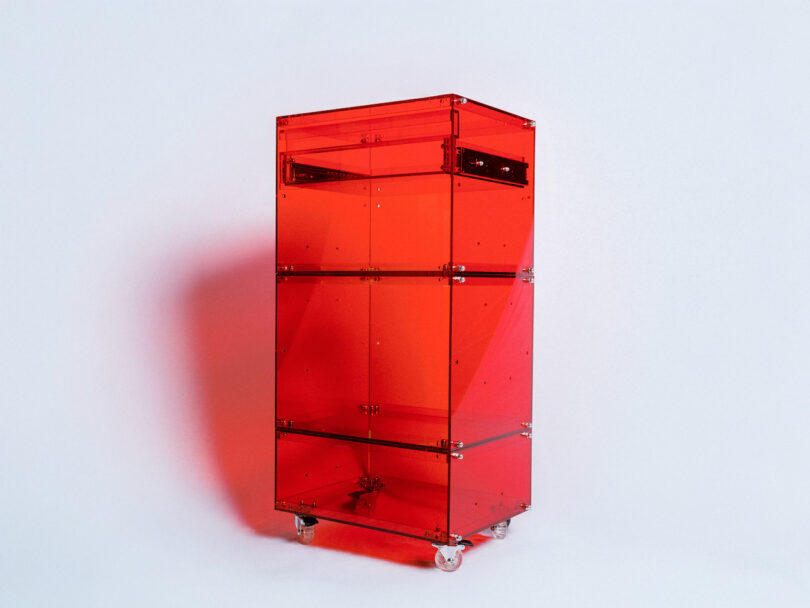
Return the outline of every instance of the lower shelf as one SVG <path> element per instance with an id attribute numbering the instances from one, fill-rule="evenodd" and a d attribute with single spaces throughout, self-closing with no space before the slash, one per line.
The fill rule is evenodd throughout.
<path id="1" fill-rule="evenodd" d="M 393 532 L 422 539 L 441 540 L 446 536 L 447 504 L 447 487 L 429 483 L 423 483 L 412 480 L 389 477 L 385 479 L 383 488 L 366 493 L 360 485 L 357 478 L 349 479 L 327 486 L 312 489 L 278 500 L 275 505 L 278 509 L 298 513 L 305 513 L 325 518 Z M 437 525 L 437 520 L 444 520 L 444 526 Z M 402 523 L 405 518 L 408 524 Z"/>

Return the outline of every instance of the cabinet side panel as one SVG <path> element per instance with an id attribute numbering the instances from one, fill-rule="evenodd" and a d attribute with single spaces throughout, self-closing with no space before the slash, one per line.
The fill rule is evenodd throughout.
<path id="1" fill-rule="evenodd" d="M 463 451 L 463 459 L 451 459 L 450 516 L 450 533 L 465 537 L 523 512 L 524 506 L 531 504 L 531 440 L 518 434 Z"/>
<path id="2" fill-rule="evenodd" d="M 534 186 L 534 141 L 535 129 L 516 117 L 470 102 L 459 107 L 459 135 L 456 141 L 456 171 L 454 183 L 453 247 L 453 264 L 466 266 L 468 271 L 497 272 L 517 272 L 532 266 L 533 252 Z"/>
<path id="3" fill-rule="evenodd" d="M 451 424 L 454 441 L 461 441 L 467 445 L 521 429 L 525 423 L 531 423 L 532 336 L 533 284 L 520 278 L 467 277 L 465 283 L 454 286 L 453 295 L 451 385 Z"/>

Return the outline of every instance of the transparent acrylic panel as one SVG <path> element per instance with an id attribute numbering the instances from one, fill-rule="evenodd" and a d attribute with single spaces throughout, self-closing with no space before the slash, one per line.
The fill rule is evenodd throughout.
<path id="1" fill-rule="evenodd" d="M 277 248 L 277 260 L 279 265 L 297 270 L 359 270 L 368 266 L 369 258 L 369 193 L 367 180 L 348 181 L 314 184 L 307 187 L 280 187 L 277 210 L 278 233 Z"/>
<path id="2" fill-rule="evenodd" d="M 458 106 L 458 137 L 456 141 L 455 178 L 453 182 L 453 264 L 465 266 L 468 271 L 496 272 L 517 272 L 532 266 L 533 249 L 534 169 L 534 127 L 525 119 L 470 101 Z"/>
<path id="3" fill-rule="evenodd" d="M 491 525 L 524 512 L 524 505 L 531 505 L 531 439 L 518 434 L 461 451 L 463 459 L 450 458 L 450 533 L 465 537 L 487 528 Z"/>
<path id="4" fill-rule="evenodd" d="M 451 412 L 451 440 L 463 442 L 465 446 L 523 428 L 523 424 L 531 421 L 532 327 L 533 303 L 533 284 L 518 278 L 494 277 L 467 277 L 465 282 L 453 285 L 452 312 Z"/>
<path id="5" fill-rule="evenodd" d="M 381 179 L 374 180 L 372 186 L 371 209 L 371 266 L 381 270 L 415 270 L 438 271 L 450 262 L 450 191 L 451 177 L 443 172 L 434 175 Z"/>
<path id="6" fill-rule="evenodd" d="M 277 225 L 277 263 L 281 266 L 301 270 L 358 270 L 368 266 L 369 237 L 369 185 L 367 176 L 370 171 L 370 158 L 367 150 L 347 149 L 331 153 L 297 152 L 289 149 L 297 144 L 318 142 L 335 144 L 353 141 L 356 135 L 352 129 L 338 129 L 339 125 L 291 129 L 286 118 L 278 118 L 276 215 Z M 321 132 L 327 127 L 333 128 L 328 133 Z"/>
<path id="7" fill-rule="evenodd" d="M 282 116 L 277 121 L 279 126 L 285 129 L 288 151 L 295 152 L 306 150 L 332 148 L 371 143 L 383 143 L 415 138 L 436 137 L 436 124 L 442 121 L 450 112 L 453 95 L 441 95 L 433 97 Z M 363 136 L 381 134 L 385 136 L 381 142 Z"/>
<path id="8" fill-rule="evenodd" d="M 413 277 L 403 276 L 383 276 L 371 281 L 370 386 L 371 403 L 375 408 L 370 418 L 370 438 L 437 447 L 448 435 L 448 368 L 450 337 L 450 286 L 447 278 L 432 276 Z"/>
<path id="9" fill-rule="evenodd" d="M 368 385 L 369 291 L 368 282 L 357 277 L 301 276 L 282 276 L 277 286 L 277 419 L 290 421 L 296 429 L 364 436 L 368 430 L 368 419 L 359 410 L 360 406 L 368 403 Z"/>
<path id="10" fill-rule="evenodd" d="M 424 99 L 278 118 L 278 185 L 277 196 L 278 264 L 300 270 L 363 270 L 369 267 L 388 269 L 431 269 L 449 262 L 450 183 L 445 162 L 445 145 L 452 128 L 451 95 Z M 385 195 L 392 197 L 385 206 L 374 195 L 382 190 L 378 181 L 385 181 Z M 442 180 L 441 196 L 436 180 L 418 181 L 431 175 Z M 429 187 L 424 193 L 418 189 L 413 180 Z M 381 209 L 375 216 L 370 211 Z"/>
<path id="11" fill-rule="evenodd" d="M 448 464 L 446 455 L 423 451 L 373 445 L 330 438 L 305 436 L 290 432 L 277 433 L 276 508 L 356 524 L 430 540 L 446 540 L 448 516 Z"/>

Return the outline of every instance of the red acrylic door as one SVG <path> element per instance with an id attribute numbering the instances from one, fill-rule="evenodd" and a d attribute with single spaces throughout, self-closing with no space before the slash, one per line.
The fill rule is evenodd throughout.
<path id="1" fill-rule="evenodd" d="M 368 380 L 369 292 L 368 283 L 355 277 L 299 276 L 281 276 L 277 286 L 277 396 L 276 417 L 285 425 L 317 432 L 362 436 L 367 434 L 367 420 L 358 414 L 358 408 L 368 402 Z"/>
<path id="2" fill-rule="evenodd" d="M 450 235 L 451 213 L 450 196 L 451 176 L 437 171 L 437 174 L 397 178 L 375 179 L 372 187 L 371 208 L 370 254 L 371 266 L 384 271 L 440 271 L 450 260 Z"/>
<path id="3" fill-rule="evenodd" d="M 450 286 L 447 278 L 439 276 L 384 276 L 371 281 L 370 366 L 370 399 L 374 409 L 370 418 L 370 438 L 437 447 L 447 435 L 448 421 L 448 372 L 450 324 Z"/>
<path id="4" fill-rule="evenodd" d="M 314 437 L 291 432 L 278 431 L 277 436 L 276 508 L 300 514 L 312 514 L 318 517 L 375 528 L 423 539 L 447 542 L 448 508 L 448 464 L 446 454 L 369 444 L 326 437 Z"/>

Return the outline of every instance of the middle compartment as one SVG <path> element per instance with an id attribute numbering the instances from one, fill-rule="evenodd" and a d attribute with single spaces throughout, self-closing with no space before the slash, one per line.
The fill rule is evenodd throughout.
<path id="1" fill-rule="evenodd" d="M 361 438 L 382 444 L 402 444 L 445 448 L 459 442 L 468 445 L 512 432 L 531 420 L 531 335 L 532 285 L 516 277 L 465 277 L 463 282 L 440 276 L 393 276 L 368 274 L 358 276 L 280 275 L 277 293 L 277 424 L 313 433 Z"/>

